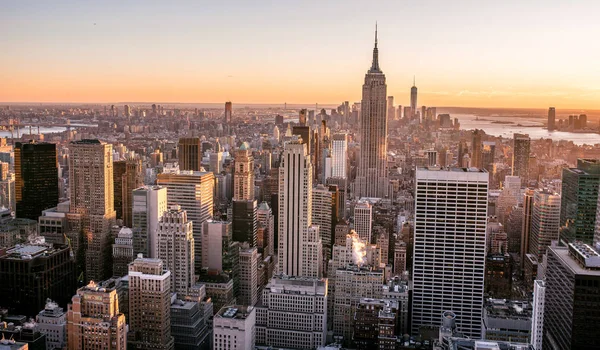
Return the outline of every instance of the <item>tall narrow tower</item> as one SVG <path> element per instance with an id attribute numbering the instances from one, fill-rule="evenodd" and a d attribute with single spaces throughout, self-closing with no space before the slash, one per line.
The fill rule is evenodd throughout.
<path id="1" fill-rule="evenodd" d="M 415 117 L 417 113 L 417 88 L 415 84 L 416 82 L 414 78 L 413 81 L 413 86 L 411 87 L 410 106 L 412 115 L 410 117 L 410 119 L 416 118 Z"/>
<path id="2" fill-rule="evenodd" d="M 387 126 L 386 107 L 387 87 L 385 77 L 379 66 L 378 59 L 377 34 L 376 28 L 372 65 L 365 76 L 365 80 L 362 91 L 360 140 L 361 148 L 358 172 L 355 184 L 355 197 L 377 197 L 382 198 L 386 196 L 388 192 L 387 165 L 386 159 L 387 147 Z"/>

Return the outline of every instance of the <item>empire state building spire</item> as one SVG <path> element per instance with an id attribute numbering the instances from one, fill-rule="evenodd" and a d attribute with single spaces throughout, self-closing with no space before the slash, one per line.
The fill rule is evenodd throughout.
<path id="1" fill-rule="evenodd" d="M 377 37 L 377 24 L 376 22 L 375 38 L 375 42 L 373 52 L 373 56 L 372 65 L 369 71 L 371 73 L 381 73 L 380 66 L 379 68 L 378 56 Z"/>

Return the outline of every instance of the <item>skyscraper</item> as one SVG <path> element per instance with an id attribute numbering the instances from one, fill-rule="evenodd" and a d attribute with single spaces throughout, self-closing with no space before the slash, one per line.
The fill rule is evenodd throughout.
<path id="1" fill-rule="evenodd" d="M 16 216 L 19 218 L 25 218 L 37 221 L 38 217 L 42 215 L 42 211 L 57 206 L 59 197 L 58 182 L 58 167 L 56 145 L 51 143 L 40 143 L 33 141 L 26 143 L 16 142 L 14 149 L 15 189 L 16 203 Z"/>
<path id="2" fill-rule="evenodd" d="M 129 325 L 128 344 L 135 349 L 160 349 L 168 350 L 174 348 L 174 340 L 171 334 L 170 314 L 171 298 L 171 272 L 163 268 L 163 264 L 160 259 L 144 258 L 140 254 L 137 259 L 129 265 Z"/>
<path id="3" fill-rule="evenodd" d="M 324 185 L 318 185 L 313 188 L 312 199 L 313 210 L 312 211 L 312 224 L 319 226 L 319 231 L 323 246 L 323 258 L 325 264 L 331 257 L 331 252 L 334 234 L 334 226 L 337 222 L 337 218 L 336 193 L 331 191 Z"/>
<path id="4" fill-rule="evenodd" d="M 132 223 L 134 252 L 134 256 L 140 253 L 151 258 L 156 258 L 158 253 L 157 249 L 158 245 L 157 234 L 158 223 L 167 209 L 167 188 L 160 186 L 145 186 L 133 190 Z"/>
<path id="5" fill-rule="evenodd" d="M 69 148 L 70 212 L 77 215 L 80 221 L 84 236 L 87 241 L 86 263 L 85 267 L 87 280 L 102 280 L 110 274 L 111 265 L 106 264 L 112 252 L 110 248 L 110 231 L 116 219 L 116 214 L 114 207 L 112 145 L 95 140 L 72 141 Z"/>
<path id="6" fill-rule="evenodd" d="M 123 350 L 127 349 L 127 326 L 124 314 L 119 311 L 119 303 L 116 289 L 112 288 L 102 288 L 92 281 L 88 285 L 77 290 L 77 294 L 72 297 L 72 304 L 69 304 L 67 315 L 67 329 L 68 349 L 96 349 Z"/>
<path id="7" fill-rule="evenodd" d="M 600 177 L 600 160 L 596 159 L 578 159 L 577 164 L 577 168 L 564 168 L 562 175 L 562 196 L 560 218 L 561 231 L 560 234 L 560 240 L 565 243 L 578 240 L 590 245 L 594 244 L 594 233 L 595 229 L 598 204 Z"/>
<path id="8" fill-rule="evenodd" d="M 361 239 L 368 243 L 372 242 L 371 241 L 373 219 L 373 208 L 371 204 L 367 201 L 359 201 L 354 208 L 354 229 Z"/>
<path id="9" fill-rule="evenodd" d="M 239 296 L 237 299 L 237 303 L 241 305 L 253 306 L 257 303 L 258 297 L 258 291 L 257 287 L 258 283 L 258 251 L 256 247 L 249 247 L 246 243 L 241 248 L 239 254 Z"/>
<path id="10" fill-rule="evenodd" d="M 472 150 L 471 158 L 471 162 L 470 167 L 483 168 L 482 153 L 482 137 L 483 131 L 477 129 L 472 132 L 471 152 Z"/>
<path id="11" fill-rule="evenodd" d="M 125 226 L 132 227 L 133 190 L 143 185 L 142 163 L 141 159 L 129 159 L 113 162 L 114 196 L 115 208 L 117 219 L 122 219 Z"/>
<path id="12" fill-rule="evenodd" d="M 235 153 L 234 187 L 233 200 L 254 200 L 254 159 L 248 143 L 245 141 Z"/>
<path id="13" fill-rule="evenodd" d="M 408 118 L 410 119 L 414 119 L 416 117 L 417 113 L 417 91 L 416 82 L 414 78 L 413 80 L 413 86 L 411 87 L 410 102 L 410 107 L 412 115 Z M 405 117 L 407 117 L 406 114 Z"/>
<path id="14" fill-rule="evenodd" d="M 538 262 L 542 263 L 542 258 L 545 253 L 547 248 L 553 240 L 558 240 L 559 236 L 561 198 L 558 194 L 545 190 L 538 190 L 534 191 L 532 214 L 531 219 L 529 247 L 529 253 L 537 257 Z"/>
<path id="15" fill-rule="evenodd" d="M 17 211 L 16 210 L 15 189 L 15 177 L 14 173 L 9 173 L 9 164 L 4 162 L 0 162 L 0 206 L 8 209 L 13 212 Z"/>
<path id="16" fill-rule="evenodd" d="M 196 137 L 189 138 L 180 138 L 178 144 L 178 151 L 179 169 L 183 171 L 185 170 L 200 171 L 202 158 L 202 148 L 200 138 Z"/>
<path id="17" fill-rule="evenodd" d="M 225 103 L 225 107 L 224 120 L 225 124 L 231 124 L 232 120 L 232 103 L 233 102 L 229 101 Z"/>
<path id="18" fill-rule="evenodd" d="M 597 330 L 597 326 L 600 321 L 600 295 L 597 288 L 600 283 L 600 254 L 588 245 L 578 242 L 576 243 L 569 243 L 567 247 L 548 247 L 543 323 L 543 348 L 560 350 L 575 349 L 598 349 L 600 342 L 600 334 Z"/>
<path id="19" fill-rule="evenodd" d="M 544 280 L 537 280 L 534 282 L 533 295 L 533 300 L 532 304 L 533 308 L 532 312 L 531 333 L 531 343 L 535 350 L 542 350 L 543 338 L 543 329 L 545 298 L 545 294 L 546 286 Z"/>
<path id="20" fill-rule="evenodd" d="M 248 242 L 251 247 L 256 247 L 258 239 L 257 234 L 258 229 L 257 214 L 257 210 L 258 208 L 256 200 L 234 200 L 232 206 L 232 211 L 233 217 L 232 221 L 233 235 L 233 240 L 240 242 Z"/>
<path id="21" fill-rule="evenodd" d="M 343 133 L 338 133 L 333 135 L 332 140 L 332 177 L 336 178 L 347 179 L 347 134 Z"/>
<path id="22" fill-rule="evenodd" d="M 127 227 L 122 227 L 115 238 L 115 242 L 112 246 L 113 268 L 113 276 L 122 277 L 128 275 L 128 264 L 134 260 L 133 233 L 131 229 Z"/>
<path id="23" fill-rule="evenodd" d="M 194 242 L 195 270 L 199 272 L 202 268 L 202 223 L 213 216 L 213 204 L 214 176 L 213 172 L 181 171 L 175 168 L 173 169 L 167 169 L 162 173 L 158 175 L 157 184 L 167 187 L 167 203 L 169 206 L 176 205 L 180 205 L 182 209 L 186 211 L 188 219 L 193 222 Z"/>
<path id="24" fill-rule="evenodd" d="M 320 263 L 321 259 L 317 261 L 312 259 L 304 261 L 310 257 L 305 254 L 305 250 L 317 243 L 311 239 L 315 236 L 309 232 L 312 221 L 312 165 L 307 150 L 307 146 L 297 139 L 289 142 L 285 146 L 279 171 L 279 198 L 278 216 L 279 231 L 278 250 L 280 271 L 289 276 L 307 276 L 308 271 L 303 271 L 303 266 Z M 318 245 L 322 244 L 318 239 Z"/>
<path id="25" fill-rule="evenodd" d="M 180 295 L 187 295 L 195 281 L 194 248 L 195 244 L 193 234 L 192 222 L 188 220 L 186 211 L 181 209 L 180 206 L 174 205 L 163 215 L 158 225 L 157 231 L 158 259 L 161 259 L 167 270 L 171 271 L 171 291 Z"/>
<path id="26" fill-rule="evenodd" d="M 555 122 L 556 114 L 555 107 L 549 107 L 548 113 L 548 117 L 547 126 L 548 131 L 552 131 L 555 130 Z"/>
<path id="27" fill-rule="evenodd" d="M 388 96 L 387 99 L 387 117 L 393 120 L 394 118 L 395 120 L 394 96 Z"/>
<path id="28" fill-rule="evenodd" d="M 515 133 L 513 136 L 513 147 L 512 170 L 512 176 L 520 176 L 522 185 L 528 183 L 529 171 L 530 145 L 530 140 L 529 135 L 525 134 L 521 134 Z"/>
<path id="29" fill-rule="evenodd" d="M 355 186 L 355 197 L 374 197 L 383 198 L 388 195 L 387 156 L 387 127 L 386 104 L 387 87 L 385 77 L 379 66 L 377 42 L 377 29 L 376 31 L 372 65 L 366 74 L 362 92 L 360 134 L 361 151 Z"/>
<path id="30" fill-rule="evenodd" d="M 416 175 L 413 280 L 414 286 L 412 312 L 412 332 L 417 333 L 421 325 L 439 325 L 441 321 L 440 315 L 446 310 L 456 313 L 458 327 L 462 333 L 474 338 L 481 338 L 481 330 L 485 268 L 488 179 L 488 173 L 478 169 L 452 168 L 448 169 L 430 168 L 417 168 Z"/>

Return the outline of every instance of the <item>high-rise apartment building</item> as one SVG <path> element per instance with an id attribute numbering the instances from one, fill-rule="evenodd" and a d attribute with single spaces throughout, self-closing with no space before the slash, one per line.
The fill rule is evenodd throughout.
<path id="1" fill-rule="evenodd" d="M 556 118 L 556 114 L 555 107 L 549 107 L 548 113 L 547 126 L 548 131 L 552 131 L 556 129 L 555 122 Z"/>
<path id="2" fill-rule="evenodd" d="M 239 295 L 237 299 L 238 304 L 243 305 L 254 306 L 258 300 L 258 255 L 258 251 L 256 247 L 250 247 L 245 243 L 241 248 L 239 254 Z"/>
<path id="3" fill-rule="evenodd" d="M 58 184 L 58 167 L 56 145 L 51 143 L 31 141 L 27 143 L 16 142 L 14 149 L 15 189 L 16 203 L 16 216 L 19 218 L 25 218 L 37 221 L 38 217 L 42 215 L 42 211 L 54 207 L 58 204 L 59 195 Z"/>
<path id="4" fill-rule="evenodd" d="M 210 172 L 186 171 L 180 171 L 176 169 L 169 169 L 158 175 L 157 184 L 163 186 L 167 187 L 167 201 L 169 206 L 176 205 L 180 205 L 182 210 L 186 210 L 188 219 L 193 222 L 194 242 L 195 270 L 199 272 L 202 268 L 202 226 L 204 222 L 213 216 L 213 202 L 214 174 Z"/>
<path id="5" fill-rule="evenodd" d="M 534 192 L 530 231 L 529 248 L 529 253 L 537 257 L 539 263 L 541 263 L 543 255 L 546 253 L 546 248 L 550 245 L 551 241 L 558 240 L 559 236 L 560 220 L 561 197 L 556 193 L 546 190 L 538 190 Z"/>
<path id="6" fill-rule="evenodd" d="M 578 159 L 577 164 L 577 168 L 564 168 L 562 174 L 560 224 L 561 225 L 560 240 L 565 243 L 577 241 L 581 241 L 592 246 L 594 242 L 594 234 L 596 223 L 596 218 L 598 207 L 600 176 L 600 159 Z"/>
<path id="7" fill-rule="evenodd" d="M 202 147 L 201 143 L 200 138 L 196 137 L 189 138 L 180 138 L 178 144 L 178 151 L 179 169 L 183 171 L 201 171 L 202 151 Z"/>
<path id="8" fill-rule="evenodd" d="M 372 242 L 371 241 L 372 230 L 373 220 L 373 207 L 371 203 L 365 200 L 360 200 L 362 201 L 357 202 L 354 208 L 354 229 L 361 239 L 368 243 Z"/>
<path id="9" fill-rule="evenodd" d="M 598 291 L 600 280 L 600 254 L 588 245 L 581 242 L 569 243 L 567 247 L 548 247 L 546 277 L 545 284 L 546 288 L 544 301 L 543 322 L 543 348 L 560 350 L 575 349 L 597 349 L 600 345 L 600 334 L 597 330 L 597 326 L 600 321 L 600 295 Z"/>
<path id="10" fill-rule="evenodd" d="M 289 276 L 310 276 L 316 269 L 314 265 L 321 262 L 322 258 L 313 259 L 312 249 L 321 247 L 321 242 L 318 235 L 318 227 L 312 227 L 312 166 L 307 150 L 307 146 L 296 139 L 289 142 L 285 146 L 279 171 L 279 204 L 278 209 L 279 213 L 279 231 L 278 250 L 280 271 Z M 310 272 L 303 270 L 304 267 L 309 268 Z"/>
<path id="11" fill-rule="evenodd" d="M 331 154 L 332 160 L 332 168 L 331 177 L 345 179 L 347 178 L 348 165 L 347 164 L 348 152 L 347 148 L 348 148 L 347 134 L 343 133 L 335 133 L 332 138 Z"/>
<path id="12" fill-rule="evenodd" d="M 263 290 L 262 301 L 256 308 L 256 345 L 290 349 L 314 349 L 325 345 L 327 329 L 327 279 L 317 279 L 298 277 L 274 276 Z"/>
<path id="13" fill-rule="evenodd" d="M 256 311 L 254 307 L 243 305 L 229 305 L 221 308 L 215 315 L 213 321 L 213 350 L 228 350 L 232 349 L 249 350 L 254 350 L 256 338 Z"/>
<path id="14" fill-rule="evenodd" d="M 82 227 L 84 238 L 87 242 L 87 249 L 85 257 L 86 280 L 102 280 L 110 274 L 112 266 L 108 264 L 111 252 L 110 245 L 110 232 L 116 218 L 114 207 L 112 145 L 93 139 L 71 141 L 69 148 L 70 212 L 79 223 L 76 227 Z"/>
<path id="15" fill-rule="evenodd" d="M 77 292 L 72 298 L 72 304 L 68 304 L 67 321 L 67 335 L 68 349 L 94 349 L 123 350 L 127 349 L 127 326 L 125 317 L 119 310 L 118 298 L 116 289 L 112 288 L 102 288 L 92 281 L 88 285 L 77 290 Z"/>
<path id="16" fill-rule="evenodd" d="M 145 186 L 133 190 L 132 223 L 134 256 L 140 253 L 148 257 L 156 258 L 158 253 L 157 249 L 158 243 L 156 234 L 159 221 L 167 210 L 167 188 L 160 186 Z"/>
<path id="17" fill-rule="evenodd" d="M 387 87 L 385 76 L 379 67 L 377 41 L 377 32 L 376 30 L 372 65 L 365 76 L 365 80 L 362 91 L 360 134 L 361 151 L 355 184 L 355 197 L 374 197 L 383 198 L 388 195 L 387 154 L 387 127 L 386 104 Z"/>
<path id="18" fill-rule="evenodd" d="M 195 279 L 195 261 L 194 257 L 195 249 L 195 243 L 193 235 L 193 223 L 188 219 L 186 211 L 182 210 L 180 206 L 174 205 L 164 214 L 158 224 L 157 233 L 157 239 L 158 251 L 157 258 L 161 259 L 166 269 L 171 272 L 171 291 L 180 295 L 187 295 L 190 289 L 194 285 Z"/>
<path id="19" fill-rule="evenodd" d="M 529 135 L 516 133 L 513 136 L 513 147 L 512 170 L 512 176 L 520 176 L 522 184 L 526 184 L 529 179 L 530 146 L 530 140 Z"/>
<path id="20" fill-rule="evenodd" d="M 143 185 L 142 163 L 141 159 L 128 159 L 114 162 L 113 167 L 114 195 L 114 205 L 117 219 L 122 219 L 125 226 L 132 227 L 133 190 L 138 188 Z"/>
<path id="21" fill-rule="evenodd" d="M 473 338 L 481 338 L 481 326 L 483 302 L 485 267 L 488 190 L 488 173 L 475 168 L 417 168 L 416 175 L 413 280 L 412 330 L 415 334 L 422 325 L 440 325 L 440 315 L 445 311 L 453 311 L 457 316 L 457 323 L 461 332 Z"/>
<path id="22" fill-rule="evenodd" d="M 129 266 L 129 318 L 128 323 L 129 327 L 128 342 L 130 348 L 139 349 L 174 349 L 174 340 L 171 335 L 170 320 L 171 292 L 171 272 L 165 269 L 160 259 L 144 258 L 140 255 Z"/>
<path id="23" fill-rule="evenodd" d="M 122 227 L 115 238 L 115 242 L 112 246 L 113 270 L 113 276 L 122 277 L 128 275 L 128 265 L 134 260 L 133 233 L 131 229 L 127 227 Z"/>

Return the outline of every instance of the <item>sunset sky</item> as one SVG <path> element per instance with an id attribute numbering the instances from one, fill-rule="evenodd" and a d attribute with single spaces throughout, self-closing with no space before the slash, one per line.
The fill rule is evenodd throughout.
<path id="1" fill-rule="evenodd" d="M 407 104 L 414 74 L 419 90 L 419 104 L 431 106 L 600 108 L 600 1 L 516 0 L 496 1 L 375 1 L 355 0 L 333 1 L 198 1 L 46 1 L 9 0 L 0 2 L 0 102 L 217 102 L 231 100 L 237 103 L 335 103 L 360 100 L 363 78 L 371 62 L 375 20 L 379 27 L 380 65 L 387 77 L 388 95 L 394 95 L 396 104 Z"/>

